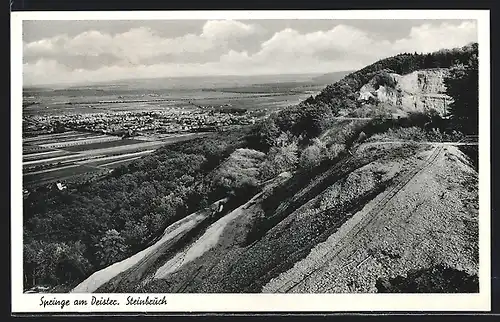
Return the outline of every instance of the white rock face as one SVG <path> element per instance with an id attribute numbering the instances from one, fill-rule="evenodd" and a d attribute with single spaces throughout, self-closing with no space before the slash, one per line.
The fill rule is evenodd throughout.
<path id="1" fill-rule="evenodd" d="M 371 98 L 376 99 L 381 102 L 389 103 L 398 107 L 405 111 L 421 111 L 436 110 L 439 114 L 444 115 L 448 106 L 453 100 L 446 94 L 446 87 L 444 83 L 444 77 L 448 74 L 448 69 L 427 69 L 413 72 L 409 74 L 403 75 L 392 73 L 385 74 L 390 81 L 389 84 L 381 83 L 376 76 L 360 89 L 359 100 L 368 100 Z"/>

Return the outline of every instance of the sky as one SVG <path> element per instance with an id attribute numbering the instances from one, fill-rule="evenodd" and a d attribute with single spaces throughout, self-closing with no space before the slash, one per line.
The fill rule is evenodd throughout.
<path id="1" fill-rule="evenodd" d="M 404 52 L 430 52 L 445 48 L 459 47 L 477 41 L 477 22 L 470 20 L 335 20 L 149 20 L 109 21 L 98 20 L 62 21 L 23 21 L 23 81 L 26 86 L 49 84 L 86 83 L 139 78 L 232 75 L 256 75 L 324 73 L 359 69 L 380 59 Z"/>

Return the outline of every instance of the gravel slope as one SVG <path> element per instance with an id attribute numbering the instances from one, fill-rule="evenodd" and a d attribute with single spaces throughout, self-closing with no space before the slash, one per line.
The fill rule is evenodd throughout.
<path id="1" fill-rule="evenodd" d="M 473 188 L 464 186 L 465 181 L 473 180 L 475 173 L 471 168 L 465 165 L 463 154 L 453 147 L 435 147 L 433 153 L 422 163 L 426 166 L 406 183 L 389 201 L 386 205 L 371 212 L 384 197 L 384 194 L 379 195 L 357 213 L 336 233 L 332 235 L 323 243 L 317 245 L 305 259 L 264 286 L 263 292 L 295 292 L 299 293 L 330 292 L 377 292 L 375 285 L 378 278 L 406 275 L 408 271 L 434 266 L 439 264 L 477 275 L 478 265 L 477 233 L 478 213 L 469 207 L 475 200 L 466 200 Z"/>

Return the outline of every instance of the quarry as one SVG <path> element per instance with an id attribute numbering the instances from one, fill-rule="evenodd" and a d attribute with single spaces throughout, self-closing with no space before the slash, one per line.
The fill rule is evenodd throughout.
<path id="1" fill-rule="evenodd" d="M 415 111 L 426 112 L 430 110 L 434 110 L 442 116 L 446 115 L 448 105 L 453 101 L 446 93 L 446 88 L 443 82 L 444 77 L 448 74 L 448 70 L 443 68 L 436 68 L 416 71 L 409 74 L 403 75 L 392 73 L 382 73 L 376 76 L 361 88 L 359 94 L 359 100 L 364 101 L 371 99 L 375 99 L 381 102 L 389 103 L 399 108 L 403 111 Z"/>

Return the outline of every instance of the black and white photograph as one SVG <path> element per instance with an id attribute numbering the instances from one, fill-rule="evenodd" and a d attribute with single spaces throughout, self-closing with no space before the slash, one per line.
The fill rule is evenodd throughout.
<path id="1" fill-rule="evenodd" d="M 400 294 L 457 295 L 455 302 L 489 308 L 489 183 L 489 167 L 484 142 L 489 142 L 489 94 L 483 91 L 488 47 L 482 40 L 477 10 L 468 15 L 411 14 L 344 15 L 334 12 L 311 16 L 242 14 L 199 15 L 154 14 L 154 19 L 115 12 L 111 19 L 71 18 L 71 14 L 28 16 L 19 19 L 19 91 L 12 123 L 19 135 L 14 151 L 20 176 L 11 192 L 18 205 L 13 215 L 13 261 L 13 281 L 19 288 L 19 301 L 29 296 L 33 309 L 61 309 L 67 295 L 69 310 L 75 309 L 72 296 L 84 296 L 100 310 L 114 309 L 110 295 L 124 296 L 119 305 L 155 307 L 183 295 L 184 307 L 209 307 L 190 295 L 244 294 L 248 296 L 288 294 L 303 294 L 298 305 L 307 306 L 307 296 Z M 256 309 L 249 298 L 239 306 Z M 353 304 L 375 308 L 371 300 Z M 272 306 L 272 296 L 258 300 Z M 462 294 L 473 296 L 471 302 L 459 299 Z M 320 307 L 328 311 L 329 300 Z M 434 310 L 445 302 L 435 301 Z"/>

